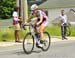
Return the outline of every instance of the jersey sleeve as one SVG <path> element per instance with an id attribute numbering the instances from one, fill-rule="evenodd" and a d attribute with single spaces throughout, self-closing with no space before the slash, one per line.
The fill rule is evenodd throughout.
<path id="1" fill-rule="evenodd" d="M 41 12 L 39 9 L 39 15 L 42 16 L 43 16 L 42 10 Z"/>

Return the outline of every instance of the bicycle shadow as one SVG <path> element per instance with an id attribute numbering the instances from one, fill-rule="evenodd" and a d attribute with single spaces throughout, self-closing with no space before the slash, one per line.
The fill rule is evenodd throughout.
<path id="1" fill-rule="evenodd" d="M 12 54 L 21 55 L 27 55 L 25 52 L 21 50 L 22 51 L 17 51 L 14 53 Z M 29 54 L 37 53 L 41 53 L 43 51 L 40 49 L 36 50 L 34 50 Z"/>
<path id="2" fill-rule="evenodd" d="M 35 50 L 31 53 L 41 53 L 43 51 L 41 50 L 36 50 L 38 51 Z"/>

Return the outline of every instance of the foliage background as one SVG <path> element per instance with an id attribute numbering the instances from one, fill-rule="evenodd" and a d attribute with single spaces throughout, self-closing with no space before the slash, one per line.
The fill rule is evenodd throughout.
<path id="1" fill-rule="evenodd" d="M 16 0 L 0 0 L 0 18 L 2 19 L 6 19 L 11 18 L 12 10 L 13 12 L 15 5 L 16 7 Z"/>

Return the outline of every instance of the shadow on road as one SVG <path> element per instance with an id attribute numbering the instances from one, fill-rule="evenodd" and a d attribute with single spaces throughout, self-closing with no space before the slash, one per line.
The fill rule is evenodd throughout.
<path id="1" fill-rule="evenodd" d="M 22 55 L 26 55 L 24 54 L 28 55 L 23 51 L 17 51 L 14 53 L 12 54 Z M 34 53 L 41 53 L 43 51 L 41 50 L 33 50 L 31 54 Z"/>

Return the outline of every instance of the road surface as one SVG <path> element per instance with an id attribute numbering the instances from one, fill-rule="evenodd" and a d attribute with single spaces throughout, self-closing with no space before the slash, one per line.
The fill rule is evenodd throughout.
<path id="1" fill-rule="evenodd" d="M 22 48 L 22 44 L 18 44 L 11 46 L 4 47 L 0 47 L 0 58 L 75 58 L 75 41 L 73 40 L 69 41 L 71 40 L 67 41 L 69 40 L 64 40 L 66 41 L 52 42 L 50 47 L 48 51 L 44 52 L 40 49 L 38 48 L 36 48 L 36 45 L 32 53 L 28 55 L 24 53 L 23 49 Z"/>

